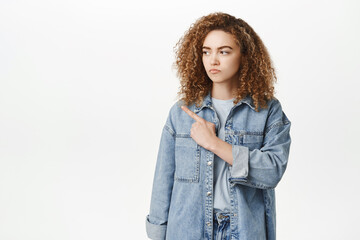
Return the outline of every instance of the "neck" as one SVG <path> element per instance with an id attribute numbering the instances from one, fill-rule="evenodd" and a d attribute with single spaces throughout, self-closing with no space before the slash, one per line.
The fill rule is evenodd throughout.
<path id="1" fill-rule="evenodd" d="M 231 99 L 235 97 L 235 95 L 234 91 L 236 88 L 235 84 L 217 83 L 213 83 L 213 85 L 211 91 L 211 95 L 213 98 L 223 100 L 227 100 Z"/>

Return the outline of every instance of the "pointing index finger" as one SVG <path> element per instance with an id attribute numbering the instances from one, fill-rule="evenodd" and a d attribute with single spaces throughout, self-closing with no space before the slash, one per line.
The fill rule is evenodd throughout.
<path id="1" fill-rule="evenodd" d="M 192 118 L 196 121 L 201 121 L 204 119 L 200 117 L 190 110 L 185 106 L 181 106 L 181 109 L 184 111 Z"/>

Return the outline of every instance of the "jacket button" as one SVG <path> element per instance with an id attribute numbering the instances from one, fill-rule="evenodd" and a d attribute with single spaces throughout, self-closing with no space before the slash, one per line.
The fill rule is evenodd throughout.
<path id="1" fill-rule="evenodd" d="M 207 196 L 210 196 L 211 194 L 211 192 L 207 192 Z"/>
<path id="2" fill-rule="evenodd" d="M 206 223 L 208 224 L 206 225 L 211 226 L 211 223 L 209 222 Z"/>
<path id="3" fill-rule="evenodd" d="M 210 166 L 212 163 L 211 161 L 210 161 L 206 164 Z"/>

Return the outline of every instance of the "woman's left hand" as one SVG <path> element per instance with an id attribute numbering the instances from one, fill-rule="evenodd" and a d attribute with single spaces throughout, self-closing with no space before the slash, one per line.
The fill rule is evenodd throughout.
<path id="1" fill-rule="evenodd" d="M 198 144 L 204 148 L 208 150 L 216 143 L 217 138 L 215 130 L 215 124 L 211 122 L 207 121 L 194 113 L 185 106 L 181 106 L 181 109 L 186 112 L 189 116 L 195 120 L 195 123 L 192 124 L 192 129 L 191 127 L 190 135 L 195 141 Z"/>

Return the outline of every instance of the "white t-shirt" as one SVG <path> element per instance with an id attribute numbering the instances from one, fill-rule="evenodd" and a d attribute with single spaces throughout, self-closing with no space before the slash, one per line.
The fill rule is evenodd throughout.
<path id="1" fill-rule="evenodd" d="M 228 180 L 230 176 L 228 167 L 228 163 L 226 162 L 215 154 L 214 157 L 214 209 L 219 209 L 217 210 L 223 211 L 230 212 L 230 188 Z M 225 139 L 225 122 L 233 105 L 234 97 L 233 99 L 223 100 L 212 98 L 213 106 L 216 112 L 219 119 L 219 128 L 218 137 L 224 141 Z"/>

